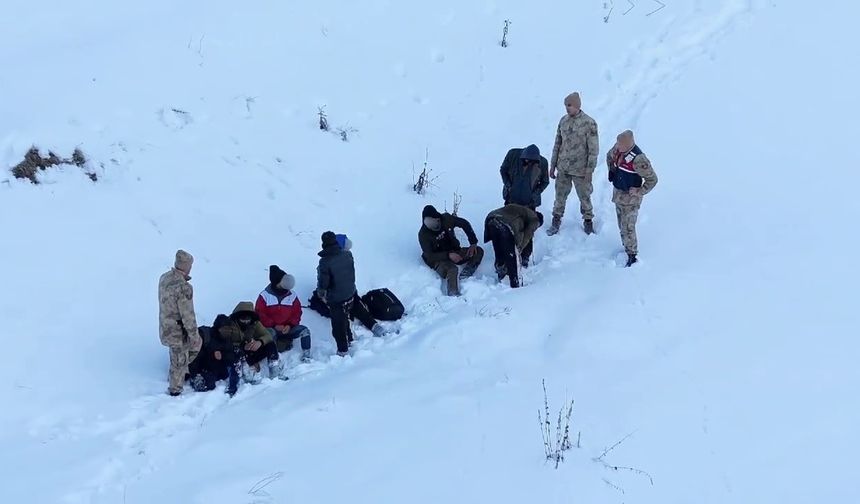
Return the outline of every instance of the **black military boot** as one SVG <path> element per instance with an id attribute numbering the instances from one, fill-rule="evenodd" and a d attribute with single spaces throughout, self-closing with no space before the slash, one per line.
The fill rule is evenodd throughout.
<path id="1" fill-rule="evenodd" d="M 547 231 L 547 235 L 552 236 L 558 233 L 561 225 L 562 217 L 558 215 L 553 214 L 552 222 L 550 227 Z"/>
<path id="2" fill-rule="evenodd" d="M 632 254 L 628 253 L 628 259 L 626 264 L 625 267 L 629 267 L 631 266 L 638 261 L 636 254 Z"/>
<path id="3" fill-rule="evenodd" d="M 593 219 L 584 219 L 583 225 L 584 229 L 584 232 L 589 235 L 594 233 Z"/>

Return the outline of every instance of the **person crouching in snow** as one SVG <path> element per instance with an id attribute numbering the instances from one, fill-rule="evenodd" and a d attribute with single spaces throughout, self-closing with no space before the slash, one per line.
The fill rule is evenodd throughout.
<path id="1" fill-rule="evenodd" d="M 510 204 L 490 212 L 486 218 L 484 238 L 485 243 L 492 242 L 495 254 L 495 268 L 500 281 L 508 275 L 511 288 L 517 288 L 521 286 L 518 269 L 517 252 L 522 250 L 531 244 L 535 232 L 543 223 L 543 218 L 541 214 L 521 205 L 515 204 Z"/>
<path id="2" fill-rule="evenodd" d="M 255 310 L 261 323 L 270 333 L 280 353 L 292 349 L 294 339 L 300 339 L 302 352 L 302 361 L 306 362 L 310 360 L 311 337 L 309 329 L 301 324 L 302 310 L 301 302 L 293 291 L 295 284 L 295 278 L 281 269 L 276 265 L 270 265 L 269 270 L 270 284 L 261 292 L 256 301 Z"/>
<path id="3" fill-rule="evenodd" d="M 213 352 L 215 361 L 222 361 L 228 366 L 232 363 L 241 363 L 240 367 L 242 376 L 245 381 L 251 383 L 257 383 L 261 380 L 260 373 L 260 363 L 267 358 L 270 377 L 282 377 L 283 369 L 283 363 L 279 358 L 279 354 L 272 336 L 261 323 L 252 303 L 246 301 L 238 303 L 231 315 L 219 325 L 212 336 L 213 340 Z"/>
<path id="4" fill-rule="evenodd" d="M 355 273 L 354 260 L 351 252 L 342 248 L 338 242 L 335 233 L 326 230 L 321 237 L 322 250 L 318 254 L 320 258 L 317 270 L 317 295 L 326 302 L 330 310 L 332 334 L 337 346 L 337 354 L 344 357 L 348 354 L 350 339 L 350 314 L 354 297 L 357 293 L 355 281 Z"/>

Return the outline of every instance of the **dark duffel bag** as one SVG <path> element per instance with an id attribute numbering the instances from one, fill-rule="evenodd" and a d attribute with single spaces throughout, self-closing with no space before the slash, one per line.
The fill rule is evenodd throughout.
<path id="1" fill-rule="evenodd" d="M 321 315 L 325 317 L 330 317 L 330 310 L 326 302 L 317 295 L 316 291 L 314 291 L 309 301 L 308 307 L 313 310 L 317 312 Z"/>
<path id="2" fill-rule="evenodd" d="M 405 310 L 401 301 L 387 288 L 382 288 L 370 291 L 361 298 L 364 303 L 373 317 L 378 320 L 389 321 L 399 320 L 404 314 Z"/>

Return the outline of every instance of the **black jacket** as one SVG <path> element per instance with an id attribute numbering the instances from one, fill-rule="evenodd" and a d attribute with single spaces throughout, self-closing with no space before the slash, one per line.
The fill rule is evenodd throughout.
<path id="1" fill-rule="evenodd" d="M 465 219 L 444 212 L 441 216 L 441 231 L 433 231 L 422 224 L 418 234 L 419 243 L 422 250 L 422 258 L 429 267 L 434 268 L 441 262 L 448 260 L 448 253 L 461 251 L 461 246 L 454 231 L 457 227 L 461 228 L 466 234 L 470 245 L 478 245 L 478 239 L 470 223 Z"/>
<path id="2" fill-rule="evenodd" d="M 325 299 L 328 304 L 342 303 L 352 298 L 356 293 L 354 258 L 351 252 L 343 250 L 337 243 L 325 247 L 317 254 L 321 257 L 317 269 L 318 279 L 317 290 L 325 293 Z"/>
<path id="3" fill-rule="evenodd" d="M 533 165 L 528 171 L 524 170 L 521 158 L 524 149 L 515 148 L 508 151 L 501 166 L 500 171 L 503 183 L 503 198 L 506 204 L 513 203 L 520 204 L 532 208 L 540 207 L 541 201 L 541 194 L 549 185 L 548 162 L 546 158 L 540 155 L 539 165 Z M 515 202 L 512 198 L 512 189 L 518 182 L 524 182 L 530 189 L 530 194 L 527 202 L 524 197 Z"/>

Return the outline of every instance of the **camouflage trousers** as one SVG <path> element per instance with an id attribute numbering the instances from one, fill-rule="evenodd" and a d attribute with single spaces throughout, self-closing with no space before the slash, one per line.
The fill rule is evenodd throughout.
<path id="1" fill-rule="evenodd" d="M 583 219 L 588 220 L 594 219 L 593 208 L 591 200 L 591 195 L 593 191 L 592 176 L 592 172 L 581 176 L 558 171 L 555 185 L 556 195 L 552 214 L 556 216 L 562 217 L 565 212 L 566 203 L 571 190 L 575 188 L 577 196 L 580 202 L 580 211 Z"/>
<path id="2" fill-rule="evenodd" d="M 629 205 L 616 203 L 616 212 L 622 243 L 627 254 L 638 254 L 638 244 L 636 232 L 636 224 L 640 205 L 640 201 Z"/>
<path id="3" fill-rule="evenodd" d="M 169 367 L 169 383 L 168 392 L 173 393 L 180 393 L 184 386 L 186 373 L 188 373 L 188 366 L 197 356 L 202 345 L 202 341 L 198 334 L 193 338 L 189 338 L 182 346 L 170 346 L 169 349 L 170 362 Z"/>

